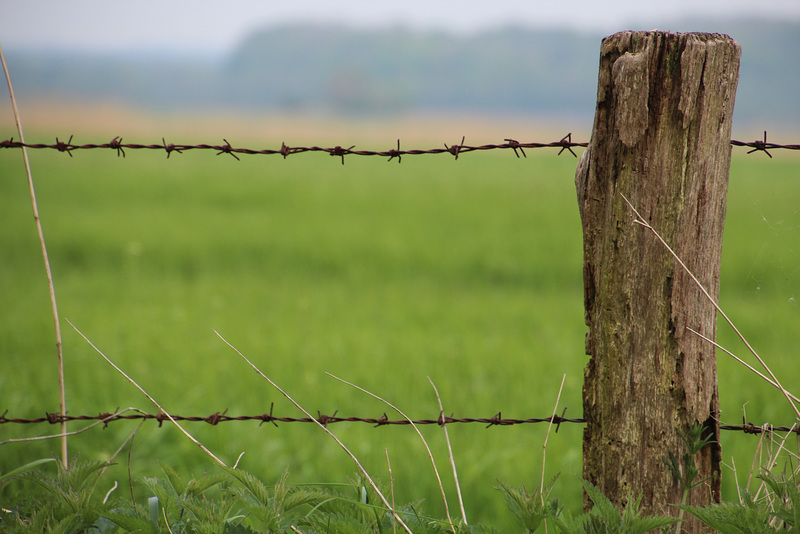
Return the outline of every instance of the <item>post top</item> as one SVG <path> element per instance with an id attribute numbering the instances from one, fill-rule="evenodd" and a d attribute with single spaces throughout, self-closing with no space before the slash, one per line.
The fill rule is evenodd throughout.
<path id="1" fill-rule="evenodd" d="M 712 41 L 730 41 L 735 42 L 730 36 L 726 34 L 706 32 L 673 32 L 655 29 L 650 31 L 632 30 L 628 30 L 617 32 L 604 38 L 603 42 L 611 40 L 634 41 L 647 38 L 655 38 L 659 39 L 680 41 L 685 40 L 691 40 L 703 42 Z"/>

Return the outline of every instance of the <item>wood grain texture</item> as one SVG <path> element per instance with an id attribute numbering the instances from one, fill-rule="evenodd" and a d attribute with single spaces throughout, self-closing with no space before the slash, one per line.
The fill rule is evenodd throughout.
<path id="1" fill-rule="evenodd" d="M 597 103 L 592 138 L 576 170 L 576 186 L 584 236 L 584 269 L 587 366 L 584 385 L 584 477 L 597 486 L 619 507 L 643 491 L 642 507 L 648 513 L 678 514 L 670 504 L 680 504 L 682 491 L 663 460 L 669 453 L 684 454 L 676 430 L 697 423 L 706 425 L 706 431 L 718 438 L 718 391 L 714 349 L 686 330 L 687 325 L 713 339 L 716 333 L 716 311 L 651 232 L 633 223 L 633 214 L 622 198 L 623 194 L 672 247 L 716 299 L 717 294 L 730 158 L 730 132 L 741 50 L 738 44 L 727 36 L 715 34 L 676 34 L 656 32 L 620 32 L 602 40 Z M 698 454 L 703 477 L 717 477 L 690 493 L 690 505 L 719 501 L 719 445 L 713 445 Z M 687 524 L 688 531 L 698 531 L 699 525 Z"/>

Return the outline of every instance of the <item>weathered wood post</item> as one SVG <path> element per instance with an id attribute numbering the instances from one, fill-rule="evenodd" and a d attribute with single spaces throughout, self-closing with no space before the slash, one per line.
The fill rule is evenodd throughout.
<path id="1" fill-rule="evenodd" d="M 691 424 L 704 424 L 706 433 L 718 439 L 718 391 L 714 349 L 686 330 L 687 326 L 714 340 L 716 331 L 716 311 L 653 234 L 633 221 L 635 216 L 623 199 L 623 194 L 672 247 L 716 299 L 718 293 L 721 250 L 730 159 L 730 135 L 741 48 L 728 36 L 702 33 L 680 34 L 653 32 L 620 32 L 602 40 L 597 104 L 591 141 L 577 168 L 576 183 L 584 240 L 585 319 L 587 324 L 586 353 L 591 356 L 584 375 L 584 476 L 620 507 L 643 491 L 642 509 L 648 513 L 675 515 L 683 493 L 664 460 L 671 450 L 680 458 L 685 452 L 676 430 L 687 431 Z M 702 478 L 715 477 L 691 492 L 688 503 L 698 505 L 720 501 L 720 445 L 706 446 L 697 456 Z M 697 525 L 686 524 L 687 531 L 699 531 Z"/>

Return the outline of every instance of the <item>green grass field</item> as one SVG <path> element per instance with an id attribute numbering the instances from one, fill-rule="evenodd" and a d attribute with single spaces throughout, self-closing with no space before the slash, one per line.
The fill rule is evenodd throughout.
<path id="1" fill-rule="evenodd" d="M 275 416 L 301 415 L 213 333 L 215 328 L 311 412 L 377 418 L 389 408 L 324 374 L 328 371 L 379 394 L 416 418 L 436 418 L 439 408 L 426 376 L 439 387 L 446 413 L 461 417 L 546 417 L 552 411 L 562 374 L 567 376 L 561 403 L 571 417 L 580 417 L 584 354 L 581 233 L 573 182 L 576 159 L 539 151 L 522 160 L 505 153 L 404 157 L 402 164 L 378 159 L 349 157 L 345 166 L 325 155 L 245 156 L 240 162 L 208 152 L 173 155 L 129 151 L 125 160 L 109 152 L 76 152 L 73 158 L 53 151 L 32 151 L 31 160 L 61 313 L 173 414 L 206 415 L 227 409 L 230 416 L 266 413 L 275 402 Z M 800 322 L 800 158 L 781 152 L 771 159 L 734 150 L 723 256 L 721 304 L 789 388 L 798 393 L 797 326 Z M 37 417 L 58 409 L 56 356 L 47 287 L 19 152 L 0 150 L 0 355 L 0 408 L 11 417 Z M 244 451 L 241 466 L 270 481 L 289 467 L 291 482 L 340 482 L 357 471 L 338 446 L 313 425 L 230 422 L 217 427 L 187 422 L 187 429 L 230 465 Z M 470 522 L 483 522 L 507 531 L 514 528 L 494 481 L 538 488 L 546 424 L 487 428 L 477 425 L 449 426 Z M 384 450 L 389 448 L 398 502 L 424 498 L 424 510 L 443 517 L 443 507 L 424 448 L 411 429 L 341 423 L 330 427 L 378 478 L 388 480 Z M 133 406 L 155 413 L 156 409 L 63 322 L 68 412 L 92 414 Z M 750 421 L 791 424 L 794 416 L 779 394 L 721 354 L 718 374 L 724 422 L 740 423 L 743 403 Z M 135 435 L 131 455 L 133 477 L 157 474 L 156 458 L 194 475 L 214 470 L 213 463 L 173 427 L 149 422 Z M 573 511 L 581 507 L 581 425 L 564 425 L 549 440 L 546 473 L 563 473 L 554 490 Z M 70 454 L 106 459 L 137 425 L 120 422 L 71 438 Z M 3 445 L 0 473 L 59 450 L 57 441 Z M 726 463 L 733 454 L 741 478 L 749 469 L 757 437 L 727 432 L 722 437 Z M 441 428 L 424 428 L 443 475 L 453 514 L 457 506 Z M 57 432 L 56 427 L 5 424 L 0 439 Z M 127 488 L 126 452 L 108 477 Z M 719 342 L 746 356 L 732 334 L 720 323 Z M 726 471 L 726 497 L 735 496 L 732 474 Z"/>

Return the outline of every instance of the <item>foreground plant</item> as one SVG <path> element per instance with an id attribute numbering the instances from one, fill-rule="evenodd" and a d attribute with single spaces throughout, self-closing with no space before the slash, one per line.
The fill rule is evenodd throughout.
<path id="1" fill-rule="evenodd" d="M 550 499 L 549 495 L 555 482 L 559 475 L 556 475 L 539 489 L 534 489 L 532 493 L 528 492 L 524 487 L 521 489 L 510 486 L 500 481 L 497 489 L 503 493 L 507 508 L 518 522 L 530 533 L 535 532 L 546 518 L 554 519 L 559 517 L 562 509 L 557 498 Z"/>
<path id="2" fill-rule="evenodd" d="M 712 435 L 703 436 L 705 428 L 700 423 L 690 426 L 689 433 L 684 433 L 681 429 L 676 430 L 685 447 L 685 451 L 680 462 L 671 450 L 665 461 L 678 481 L 683 491 L 680 505 L 685 506 L 691 490 L 701 485 L 711 478 L 699 479 L 700 469 L 695 460 L 695 456 L 706 446 L 715 442 Z M 682 507 L 679 513 L 678 520 L 683 522 L 684 510 Z M 680 527 L 678 526 L 675 533 L 680 532 Z"/>
<path id="3" fill-rule="evenodd" d="M 641 493 L 636 499 L 629 498 L 624 510 L 620 512 L 607 497 L 603 495 L 601 491 L 589 482 L 583 481 L 584 488 L 594 505 L 590 511 L 573 519 L 568 517 L 564 520 L 557 518 L 553 521 L 562 534 L 602 533 L 641 534 L 666 527 L 678 521 L 676 518 L 663 516 L 641 516 L 640 507 L 642 497 Z"/>
<path id="4" fill-rule="evenodd" d="M 727 502 L 706 507 L 681 506 L 681 508 L 715 530 L 723 534 L 790 532 L 797 532 L 800 525 L 800 484 L 795 473 L 788 477 L 785 474 L 778 476 L 764 469 L 758 477 L 764 481 L 768 490 L 762 498 L 755 498 L 746 490 L 742 492 L 741 501 L 737 503 Z"/>
<path id="5" fill-rule="evenodd" d="M 186 480 L 172 467 L 159 463 L 163 476 L 146 478 L 141 481 L 150 496 L 144 505 L 111 496 L 111 491 L 101 491 L 99 482 L 107 462 L 75 461 L 69 468 L 59 462 L 55 476 L 44 471 L 29 471 L 43 462 L 36 462 L 0 477 L 0 483 L 7 484 L 13 481 L 26 481 L 34 487 L 17 493 L 19 502 L 4 503 L 0 515 L 0 532 L 85 532 L 101 534 L 123 532 L 156 533 L 203 533 L 366 532 L 396 532 L 399 528 L 395 514 L 401 515 L 414 533 L 447 533 L 495 532 L 480 526 L 472 527 L 426 516 L 419 508 L 419 503 L 401 506 L 394 511 L 382 505 L 375 491 L 359 477 L 346 484 L 322 485 L 288 485 L 286 472 L 271 488 L 252 474 L 240 469 L 221 467 L 223 472 Z"/>
<path id="6" fill-rule="evenodd" d="M 101 517 L 109 513 L 116 503 L 111 497 L 113 488 L 105 493 L 99 490 L 99 482 L 104 468 L 108 466 L 108 462 L 90 461 L 76 461 L 68 467 L 58 459 L 58 468 L 55 477 L 40 471 L 24 471 L 16 475 L 3 477 L 3 482 L 8 483 L 17 480 L 29 483 L 23 498 L 13 506 L 3 507 L 0 522 L 0 531 L 15 532 L 83 532 L 90 531 Z"/>

